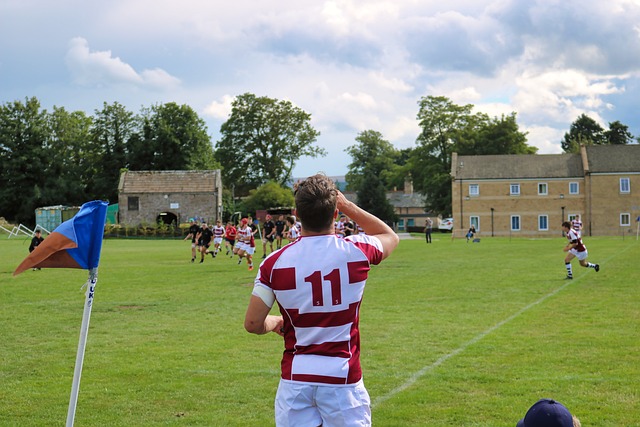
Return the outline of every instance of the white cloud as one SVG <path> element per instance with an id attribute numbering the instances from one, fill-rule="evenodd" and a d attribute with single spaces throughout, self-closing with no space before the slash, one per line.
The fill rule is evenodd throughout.
<path id="1" fill-rule="evenodd" d="M 547 126 L 524 126 L 519 129 L 524 132 L 528 132 L 527 137 L 528 141 L 527 144 L 538 148 L 538 154 L 558 154 L 562 152 L 561 141 L 568 130 L 562 130 Z"/>
<path id="2" fill-rule="evenodd" d="M 88 41 L 80 37 L 76 37 L 70 41 L 66 57 L 66 63 L 74 79 L 75 83 L 86 86 L 107 86 L 123 84 L 168 89 L 180 85 L 180 80 L 161 69 L 144 70 L 139 73 L 130 65 L 124 62 L 118 57 L 113 57 L 111 51 L 90 51 Z"/>
<path id="3" fill-rule="evenodd" d="M 216 119 L 224 121 L 228 118 L 231 113 L 232 109 L 232 103 L 235 97 L 230 95 L 224 95 L 221 101 L 214 101 L 212 102 L 204 108 L 203 113 L 206 116 Z"/>

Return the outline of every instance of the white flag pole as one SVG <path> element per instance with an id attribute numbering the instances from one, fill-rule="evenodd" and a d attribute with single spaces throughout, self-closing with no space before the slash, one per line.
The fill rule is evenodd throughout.
<path id="1" fill-rule="evenodd" d="M 97 268 L 93 268 L 89 270 L 89 278 L 85 285 L 87 287 L 85 304 L 75 364 L 74 375 L 67 416 L 66 427 L 73 427 L 76 409 L 81 375 L 88 331 L 91 313 L 95 287 L 97 282 Z"/>

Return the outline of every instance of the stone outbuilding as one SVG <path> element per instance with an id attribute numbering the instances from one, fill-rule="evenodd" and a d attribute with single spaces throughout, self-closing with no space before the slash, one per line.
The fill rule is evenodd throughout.
<path id="1" fill-rule="evenodd" d="M 119 222 L 124 225 L 155 224 L 159 222 L 167 224 L 178 224 L 188 222 L 191 217 L 211 224 L 222 217 L 222 183 L 220 170 L 195 170 L 193 171 L 125 171 L 121 173 L 118 190 L 119 210 Z"/>

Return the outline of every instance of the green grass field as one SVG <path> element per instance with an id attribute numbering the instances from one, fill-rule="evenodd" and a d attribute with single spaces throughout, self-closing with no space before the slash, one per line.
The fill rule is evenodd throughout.
<path id="1" fill-rule="evenodd" d="M 563 239 L 559 232 L 557 239 L 538 240 L 483 237 L 479 245 L 451 239 L 450 235 L 434 234 L 434 244 L 426 245 L 421 238 L 401 241 L 396 253 L 371 272 L 361 312 L 362 356 L 365 383 L 372 398 L 374 426 L 514 426 L 532 403 L 545 396 L 562 401 L 587 426 L 640 426 L 640 270 L 640 246 L 634 238 L 584 238 L 592 261 L 601 264 L 601 272 L 582 268 L 574 261 L 574 281 L 565 281 Z M 255 336 L 244 332 L 243 321 L 255 274 L 228 258 L 206 259 L 204 264 L 190 264 L 190 243 L 177 240 L 109 240 L 104 242 L 76 415 L 76 426 L 273 426 L 273 399 L 278 381 L 282 341 L 277 335 Z M 14 278 L 11 273 L 27 254 L 28 241 L 0 236 L 0 426 L 61 426 L 66 418 L 85 295 L 80 289 L 87 277 L 86 270 L 30 270 Z"/>

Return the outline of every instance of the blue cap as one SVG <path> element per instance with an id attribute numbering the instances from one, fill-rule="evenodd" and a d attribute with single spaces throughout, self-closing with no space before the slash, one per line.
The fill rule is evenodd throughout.
<path id="1" fill-rule="evenodd" d="M 573 427 L 573 417 L 567 408 L 557 401 L 550 399 L 541 399 L 532 406 L 527 412 L 524 418 L 518 422 L 516 427 Z"/>

